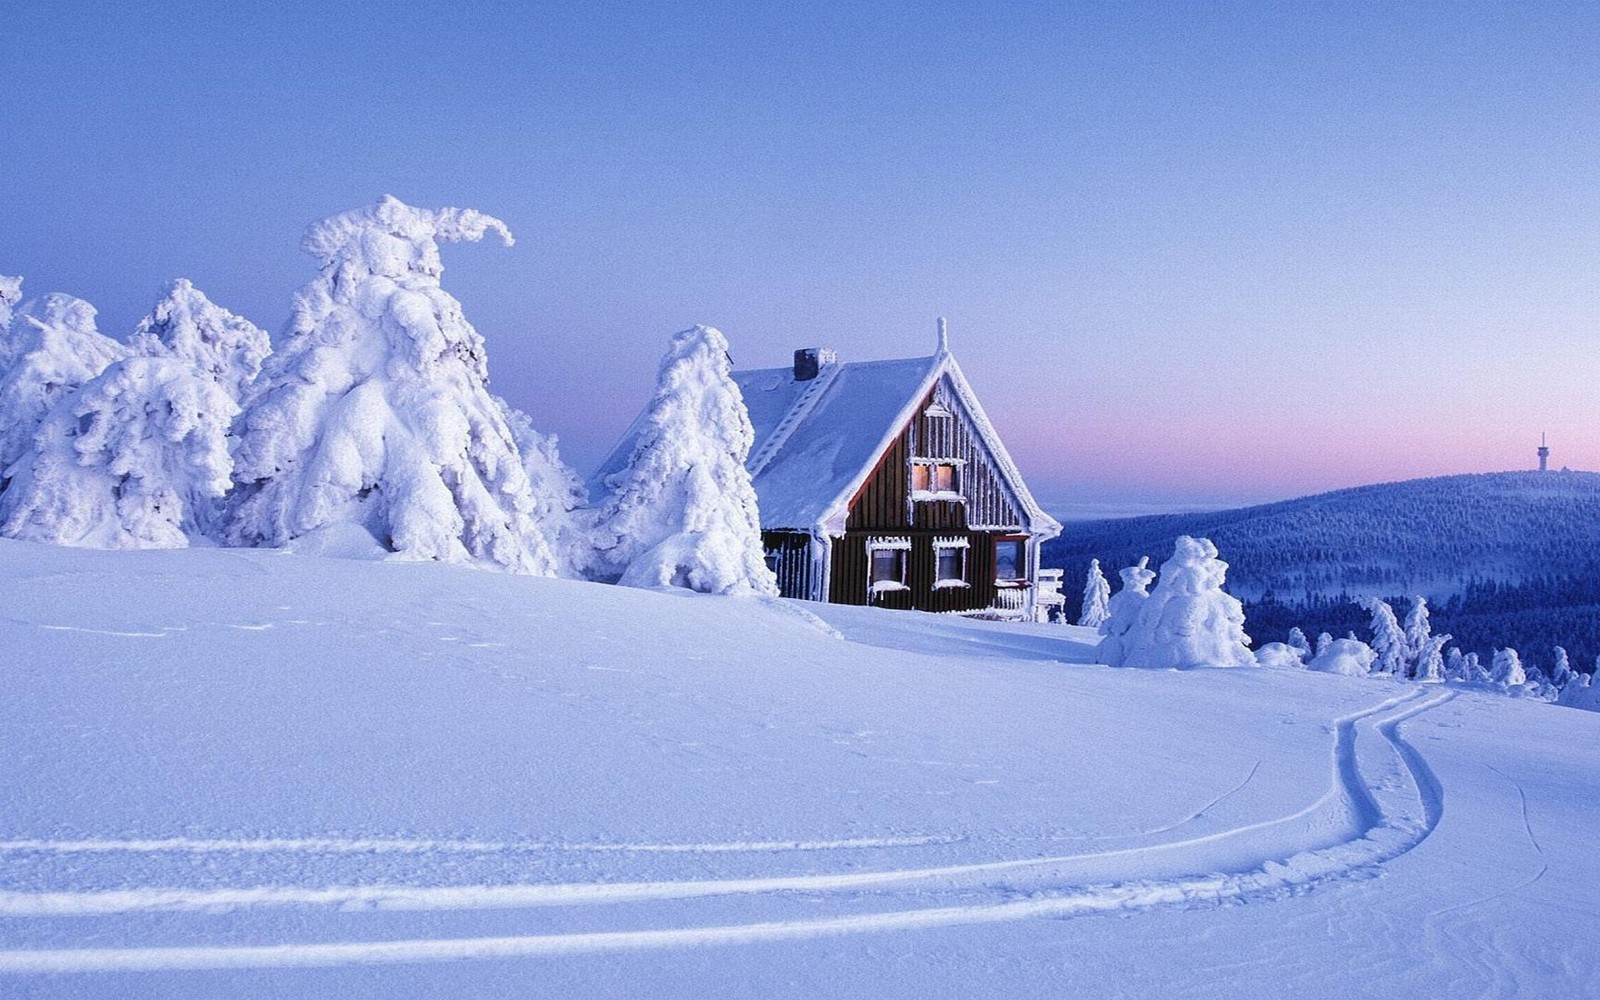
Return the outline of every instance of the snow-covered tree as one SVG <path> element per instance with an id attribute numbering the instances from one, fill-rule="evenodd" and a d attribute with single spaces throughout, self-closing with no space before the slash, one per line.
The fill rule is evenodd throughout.
<path id="1" fill-rule="evenodd" d="M 234 401 L 242 401 L 245 389 L 256 379 L 271 348 L 269 336 L 249 321 L 213 303 L 187 279 L 177 279 L 169 284 L 149 314 L 140 321 L 129 343 L 134 354 L 150 357 L 170 357 L 186 360 L 221 386 Z"/>
<path id="2" fill-rule="evenodd" d="M 1433 635 L 1429 634 L 1418 654 L 1414 669 L 1414 675 L 1417 680 L 1427 683 L 1442 683 L 1446 676 L 1443 648 L 1453 637 L 1449 634 Z"/>
<path id="3" fill-rule="evenodd" d="M 1564 647 L 1558 645 L 1554 647 L 1554 661 L 1549 680 L 1552 687 L 1559 691 L 1570 681 L 1573 673 L 1568 652 Z"/>
<path id="4" fill-rule="evenodd" d="M 1163 564 L 1157 584 L 1140 610 L 1138 620 L 1125 638 L 1124 665 L 1158 668 L 1233 667 L 1254 666 L 1256 662 L 1245 631 L 1242 604 L 1223 589 L 1228 565 L 1219 559 L 1217 549 L 1207 538 L 1178 537 L 1173 556 Z"/>
<path id="5" fill-rule="evenodd" d="M 582 577 L 593 560 L 592 542 L 579 516 L 588 503 L 587 491 L 579 475 L 560 458 L 557 436 L 538 431 L 529 416 L 496 396 L 516 445 L 529 481 L 533 504 L 530 514 L 549 542 L 561 575 Z"/>
<path id="6" fill-rule="evenodd" d="M 301 248 L 319 263 L 320 274 L 297 293 L 281 349 L 270 357 L 238 423 L 237 467 L 226 535 L 232 544 L 279 546 L 335 525 L 358 525 L 389 550 L 411 559 L 478 562 L 546 576 L 557 569 L 548 543 L 535 521 L 529 480 L 503 412 L 489 392 L 484 340 L 464 317 L 460 303 L 442 288 L 439 241 L 476 241 L 493 231 L 509 246 L 513 237 L 501 221 L 469 209 L 423 210 L 386 196 L 377 205 L 333 216 L 309 227 Z"/>
<path id="7" fill-rule="evenodd" d="M 1140 610 L 1150 597 L 1148 587 L 1156 578 L 1156 573 L 1148 569 L 1149 557 L 1142 557 L 1137 564 L 1118 571 L 1123 585 L 1108 601 L 1108 618 L 1099 628 L 1104 637 L 1097 650 L 1098 663 L 1114 666 L 1124 666 L 1128 635 L 1138 621 Z"/>
<path id="8" fill-rule="evenodd" d="M 227 431 L 238 409 L 226 390 L 183 358 L 132 357 L 116 361 L 76 392 L 59 400 L 42 421 L 30 450 L 14 464 L 11 485 L 0 498 L 0 533 L 8 537 L 66 545 L 103 548 L 173 548 L 188 545 L 188 536 L 199 532 L 198 513 L 228 490 L 232 468 Z"/>
<path id="9" fill-rule="evenodd" d="M 124 346 L 99 333 L 95 326 L 96 309 L 90 304 L 69 295 L 54 293 L 24 303 L 14 314 L 0 345 L 0 484 L 6 480 L 14 463 L 33 450 L 35 434 L 47 413 L 60 401 L 128 353 Z"/>
<path id="10" fill-rule="evenodd" d="M 1574 671 L 1568 681 L 1562 688 L 1557 700 L 1559 705 L 1593 711 L 1600 711 L 1600 685 L 1594 684 L 1592 675 L 1579 671 Z"/>
<path id="11" fill-rule="evenodd" d="M 1078 625 L 1098 629 L 1108 618 L 1111 588 L 1101 569 L 1098 559 L 1091 559 L 1083 594 Z"/>
<path id="12" fill-rule="evenodd" d="M 1329 640 L 1308 665 L 1308 670 L 1351 676 L 1366 676 L 1371 673 L 1376 654 L 1371 647 L 1357 639 L 1352 638 L 1334 639 Z"/>
<path id="13" fill-rule="evenodd" d="M 1377 657 L 1373 669 L 1374 673 L 1390 674 L 1399 678 L 1405 678 L 1408 648 L 1406 636 L 1390 605 L 1386 602 L 1376 598 L 1369 598 L 1360 603 L 1372 615 L 1371 626 L 1373 637 L 1371 645 Z"/>
<path id="14" fill-rule="evenodd" d="M 1526 683 L 1527 679 L 1519 654 L 1514 648 L 1497 649 L 1493 658 L 1489 679 L 1491 683 L 1503 689 L 1518 687 Z"/>
<path id="15" fill-rule="evenodd" d="M 1431 634 L 1431 620 L 1426 598 L 1420 594 L 1414 597 L 1403 626 L 1406 644 L 1405 657 L 1409 674 L 1415 676 L 1422 656 L 1428 647 Z"/>
<path id="16" fill-rule="evenodd" d="M 1452 647 L 1446 656 L 1445 677 L 1447 681 L 1464 681 L 1468 678 L 1465 663 L 1465 658 L 1460 648 Z"/>
<path id="17" fill-rule="evenodd" d="M 1464 683 L 1479 684 L 1490 684 L 1490 672 L 1482 666 L 1479 654 L 1475 652 L 1469 652 L 1464 655 L 1462 663 L 1462 679 Z"/>
<path id="18" fill-rule="evenodd" d="M 1290 629 L 1287 639 L 1287 645 L 1295 649 L 1300 654 L 1302 661 L 1308 661 L 1315 653 L 1304 631 L 1300 627 L 1296 626 Z"/>
<path id="19" fill-rule="evenodd" d="M 1324 631 L 1319 633 L 1314 652 L 1314 656 L 1319 656 L 1329 648 L 1334 640 L 1332 636 L 1329 632 Z"/>
<path id="20" fill-rule="evenodd" d="M 0 337 L 2 337 L 10 324 L 14 309 L 21 299 L 21 292 L 22 278 L 0 275 Z"/>
<path id="21" fill-rule="evenodd" d="M 776 577 L 765 564 L 756 494 L 745 463 L 755 435 L 738 385 L 733 382 L 726 338 L 715 328 L 698 326 L 675 334 L 661 364 L 654 394 L 643 416 L 628 466 L 610 478 L 611 496 L 604 501 L 594 529 L 598 562 L 603 577 L 631 586 L 674 586 L 712 593 L 777 595 Z"/>

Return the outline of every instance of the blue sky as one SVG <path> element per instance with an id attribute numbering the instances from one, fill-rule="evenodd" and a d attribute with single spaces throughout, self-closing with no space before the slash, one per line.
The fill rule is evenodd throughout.
<path id="1" fill-rule="evenodd" d="M 741 365 L 782 364 L 795 346 L 832 345 L 848 360 L 929 352 L 936 315 L 949 316 L 955 350 L 1037 491 L 1056 503 L 1177 504 L 1269 498 L 1383 479 L 1528 466 L 1539 431 L 1549 431 L 1557 464 L 1600 469 L 1600 156 L 1600 8 L 1461 4 L 1065 4 L 640 5 L 248 4 L 31 5 L 3 17 L 0 273 L 23 273 L 29 292 L 70 291 L 97 304 L 105 331 L 124 336 L 167 278 L 187 275 L 216 300 L 276 332 L 311 265 L 296 249 L 306 223 L 390 193 L 415 204 L 473 206 L 508 220 L 519 245 L 446 248 L 446 283 L 489 342 L 494 387 L 528 410 L 581 467 L 596 463 L 642 401 L 670 332 L 699 321 L 723 328 Z"/>

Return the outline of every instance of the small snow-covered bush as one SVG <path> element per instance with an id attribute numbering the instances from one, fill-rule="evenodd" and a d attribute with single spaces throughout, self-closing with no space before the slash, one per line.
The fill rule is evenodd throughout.
<path id="1" fill-rule="evenodd" d="M 1148 557 L 1142 557 L 1137 564 L 1119 571 L 1122 587 L 1108 601 L 1108 617 L 1099 628 L 1104 638 L 1097 649 L 1097 660 L 1104 665 L 1124 666 L 1128 634 L 1137 623 L 1140 610 L 1149 598 L 1148 586 L 1156 579 L 1156 573 L 1148 569 Z"/>
<path id="2" fill-rule="evenodd" d="M 308 228 L 301 247 L 319 263 L 320 274 L 295 295 L 292 317 L 281 349 L 270 357 L 239 421 L 236 479 L 225 536 L 232 544 L 279 546 L 334 524 L 358 524 L 387 549 L 409 559 L 477 562 L 524 573 L 551 575 L 557 563 L 532 513 L 535 507 L 528 476 L 502 409 L 489 393 L 484 341 L 464 317 L 460 303 L 441 288 L 440 241 L 476 241 L 493 231 L 509 246 L 513 237 L 503 222 L 470 209 L 423 210 L 386 196 L 375 206 L 327 218 Z"/>
<path id="3" fill-rule="evenodd" d="M 631 586 L 650 587 L 676 586 L 708 593 L 777 595 L 776 577 L 765 564 L 756 494 L 745 463 L 755 435 L 740 390 L 731 377 L 727 343 L 720 330 L 699 325 L 675 335 L 660 367 L 656 389 L 645 413 L 629 464 L 607 482 L 613 491 L 597 513 L 594 534 L 598 577 Z"/>
<path id="4" fill-rule="evenodd" d="M 1182 536 L 1176 542 L 1174 555 L 1163 564 L 1157 584 L 1139 611 L 1138 619 L 1123 639 L 1123 665 L 1157 668 L 1236 667 L 1256 665 L 1245 630 L 1242 603 L 1224 591 L 1227 564 L 1219 559 L 1216 547 L 1207 539 Z"/>
<path id="5" fill-rule="evenodd" d="M 1302 651 L 1285 643 L 1272 642 L 1262 645 L 1255 653 L 1256 663 L 1263 667 L 1283 669 L 1305 669 L 1306 662 Z"/>
<path id="6" fill-rule="evenodd" d="M 1349 676 L 1368 676 L 1377 657 L 1373 648 L 1356 639 L 1331 639 L 1325 648 L 1315 656 L 1308 666 L 1308 670 Z"/>

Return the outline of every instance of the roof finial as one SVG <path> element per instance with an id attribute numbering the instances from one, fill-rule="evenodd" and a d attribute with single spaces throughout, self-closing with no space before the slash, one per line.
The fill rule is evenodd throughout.
<path id="1" fill-rule="evenodd" d="M 947 328 L 947 323 L 944 317 L 937 318 L 937 353 L 943 355 L 949 353 L 949 346 Z"/>

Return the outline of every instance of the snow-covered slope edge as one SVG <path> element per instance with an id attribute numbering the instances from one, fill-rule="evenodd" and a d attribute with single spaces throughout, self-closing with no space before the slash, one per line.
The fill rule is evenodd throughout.
<path id="1" fill-rule="evenodd" d="M 982 980 L 990 991 L 1090 989 L 1114 974 L 1122 992 L 1184 992 L 1185 978 L 1217 963 L 1245 964 L 1237 992 L 1347 995 L 1360 981 L 1305 926 L 1336 927 L 1363 961 L 1405 970 L 1387 982 L 1398 996 L 1512 981 L 1551 996 L 1594 987 L 1593 948 L 1543 933 L 1569 907 L 1592 905 L 1595 716 L 1539 705 L 1319 675 L 1269 671 L 1121 671 L 1091 666 L 1083 633 L 812 605 L 824 628 L 785 605 L 646 592 L 421 565 L 325 561 L 265 552 L 100 553 L 0 544 L 6 701 L 1 705 L 0 947 L 9 970 L 100 971 L 97 975 L 17 979 L 29 993 L 301 995 L 428 991 L 486 995 L 596 995 L 648 983 L 654 995 L 934 995 Z M 1479 936 L 1497 949 L 1491 971 L 1475 967 Z M 1113 912 L 1117 921 L 1035 919 Z"/>

